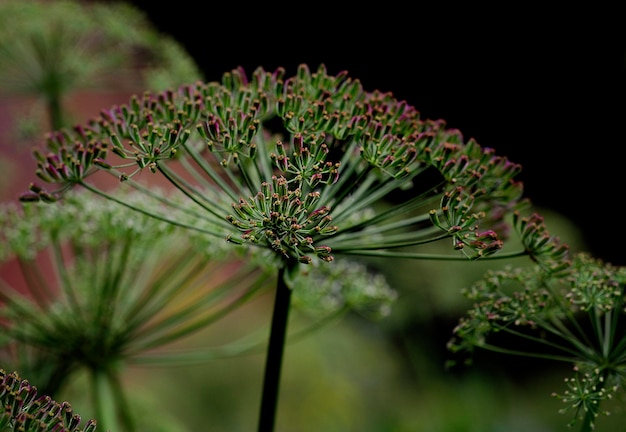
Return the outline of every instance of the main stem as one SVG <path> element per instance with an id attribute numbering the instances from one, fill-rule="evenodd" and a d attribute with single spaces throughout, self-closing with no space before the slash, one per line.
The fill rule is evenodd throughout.
<path id="1" fill-rule="evenodd" d="M 261 406 L 258 428 L 258 432 L 273 432 L 278 400 L 281 368 L 290 306 L 291 291 L 285 281 L 285 273 L 287 270 L 287 264 L 280 269 L 278 274 L 277 285 L 270 335 L 269 344 L 267 352 Z"/>

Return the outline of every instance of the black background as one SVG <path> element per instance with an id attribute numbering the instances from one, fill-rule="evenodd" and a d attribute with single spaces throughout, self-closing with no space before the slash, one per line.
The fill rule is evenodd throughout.
<path id="1" fill-rule="evenodd" d="M 137 0 L 130 2 L 145 12 L 157 28 L 178 40 L 196 60 L 208 81 L 220 80 L 223 73 L 241 65 L 250 73 L 259 65 L 270 71 L 282 65 L 290 75 L 301 62 L 315 68 L 323 62 L 331 75 L 346 69 L 351 77 L 360 79 L 365 89 L 387 91 L 415 106 L 424 118 L 444 119 L 449 127 L 460 129 L 466 139 L 475 138 L 481 146 L 491 148 L 524 167 L 519 179 L 524 182 L 526 194 L 536 205 L 556 210 L 579 226 L 592 254 L 616 265 L 626 265 L 624 203 L 625 109 L 626 47 L 620 11 L 582 5 L 547 11 L 546 6 L 501 9 L 415 3 L 398 4 L 390 2 L 341 8 L 339 3 L 292 2 L 288 4 L 231 2 L 225 3 Z"/>

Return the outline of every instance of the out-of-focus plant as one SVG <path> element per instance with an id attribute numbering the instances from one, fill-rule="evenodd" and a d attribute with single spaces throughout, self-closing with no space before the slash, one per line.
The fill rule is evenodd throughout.
<path id="1" fill-rule="evenodd" d="M 552 394 L 568 405 L 563 411 L 573 410 L 574 414 L 570 426 L 580 421 L 582 432 L 592 432 L 603 402 L 612 398 L 626 383 L 626 362 L 625 301 L 626 269 L 608 264 L 585 253 L 579 253 L 573 256 L 572 265 L 556 273 L 545 272 L 540 266 L 508 267 L 503 270 L 490 271 L 480 280 L 463 292 L 475 304 L 466 317 L 462 318 L 454 331 L 455 336 L 448 346 L 455 352 L 472 351 L 477 348 L 520 356 L 533 357 L 569 363 L 574 366 L 574 375 L 565 379 L 566 390 Z"/>
<path id="2" fill-rule="evenodd" d="M 82 368 L 90 372 L 92 384 L 91 394 L 97 419 L 110 430 L 133 430 L 133 421 L 120 377 L 125 366 L 145 356 L 158 356 L 159 349 L 213 323 L 246 302 L 266 286 L 267 275 L 257 266 L 238 261 L 233 248 L 228 255 L 216 240 L 209 246 L 205 240 L 202 249 L 192 246 L 174 226 L 146 216 L 129 218 L 125 209 L 84 193 L 69 195 L 63 206 L 28 206 L 23 209 L 12 203 L 0 208 L 1 234 L 0 258 L 3 262 L 16 263 L 24 281 L 23 286 L 15 286 L 0 279 L 0 313 L 2 333 L 0 356 L 5 369 L 18 370 L 46 394 L 55 397 Z M 117 409 L 118 419 L 112 418 L 104 408 L 112 403 Z M 125 199 L 140 205 L 141 198 L 128 194 Z M 110 393 L 114 396 L 112 401 L 105 400 Z"/>
<path id="3" fill-rule="evenodd" d="M 8 373 L 2 369 L 0 369 L 0 419 L 0 431 L 7 432 L 13 431 L 20 432 L 56 431 L 61 432 L 95 432 L 97 423 L 94 419 L 82 424 L 81 416 L 74 412 L 68 402 L 59 403 L 47 395 L 38 394 L 38 389 L 20 376 L 17 372 Z"/>
<path id="4" fill-rule="evenodd" d="M 125 2 L 82 2 L 74 0 L 3 0 L 0 4 L 0 94 L 22 94 L 35 96 L 45 104 L 48 121 L 46 128 L 58 129 L 70 124 L 63 101 L 74 91 L 87 89 L 104 91 L 119 90 L 135 92 L 147 89 L 158 91 L 203 78 L 202 74 L 191 57 L 176 40 L 158 32 L 142 12 Z M 33 118 L 25 117 L 20 122 L 33 126 Z M 29 133 L 39 132 L 39 127 Z"/>
<path id="5" fill-rule="evenodd" d="M 249 76 L 240 68 L 224 74 L 221 82 L 190 84 L 171 91 L 147 92 L 126 104 L 106 109 L 86 124 L 54 132 L 48 135 L 46 147 L 35 152 L 40 180 L 53 185 L 51 191 L 34 183 L 21 200 L 55 202 L 76 185 L 137 211 L 205 235 L 225 238 L 236 246 L 250 246 L 249 251 L 265 250 L 276 268 L 277 283 L 260 412 L 259 431 L 270 432 L 274 427 L 282 356 L 295 276 L 317 265 L 332 266 L 349 256 L 449 260 L 468 260 L 528 256 L 552 272 L 567 265 L 568 248 L 543 230 L 538 231 L 516 212 L 523 211 L 522 186 L 516 179 L 520 166 L 464 137 L 458 130 L 448 129 L 443 121 L 422 120 L 416 108 L 381 91 L 366 91 L 358 80 L 350 78 L 346 71 L 330 76 L 323 64 L 315 72 L 300 64 L 295 75 L 288 77 L 283 67 L 269 72 L 260 67 Z M 167 211 L 140 208 L 115 192 L 98 187 L 94 180 L 100 175 L 113 175 L 126 185 L 161 203 Z M 182 206 L 150 188 L 151 174 L 158 174 L 188 198 L 189 205 Z M 505 245 L 512 228 L 522 237 L 522 248 L 508 250 Z M 450 253 L 436 254 L 429 245 L 448 241 Z M 388 196 L 402 197 L 390 204 Z"/>
<path id="6" fill-rule="evenodd" d="M 73 191 L 65 197 L 63 205 L 52 206 L 42 203 L 21 207 L 15 203 L 0 205 L 0 263 L 15 264 L 23 280 L 22 284 L 0 280 L 0 362 L 4 368 L 19 371 L 47 395 L 55 397 L 84 369 L 90 374 L 95 417 L 109 430 L 135 431 L 131 402 L 127 397 L 122 373 L 128 364 L 177 365 L 201 362 L 263 349 L 267 343 L 257 338 L 209 347 L 174 351 L 166 347 L 218 321 L 270 287 L 268 265 L 263 256 L 241 258 L 241 252 L 221 239 L 185 233 L 182 229 L 142 214 L 128 214 L 129 210 L 86 192 Z M 388 312 L 394 293 L 380 278 L 375 286 L 367 283 L 375 278 L 367 269 L 359 268 L 349 287 L 335 286 L 312 297 L 302 288 L 295 293 L 301 310 L 316 315 L 312 326 L 293 333 L 294 338 L 310 332 L 348 311 L 362 309 L 380 316 Z M 127 190 L 123 200 L 149 211 L 145 197 Z M 325 270 L 325 281 L 338 280 L 346 265 Z M 311 277 L 319 279 L 318 270 L 313 268 Z M 105 408 L 112 405 L 118 409 L 111 413 Z M 296 275 L 295 283 L 301 286 L 300 275 Z"/>

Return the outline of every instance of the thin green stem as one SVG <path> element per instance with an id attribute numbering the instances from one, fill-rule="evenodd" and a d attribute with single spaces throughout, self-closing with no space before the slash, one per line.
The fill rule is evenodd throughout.
<path id="1" fill-rule="evenodd" d="M 287 264 L 279 269 L 273 314 L 271 326 L 269 343 L 266 360 L 261 405 L 258 427 L 258 432 L 272 432 L 274 427 L 278 400 L 281 368 L 290 306 L 291 294 L 291 289 L 287 286 L 285 278 L 289 269 Z"/>
<path id="2" fill-rule="evenodd" d="M 90 370 L 92 387 L 91 388 L 91 397 L 95 415 L 94 416 L 99 422 L 98 426 L 105 430 L 114 430 L 116 426 L 115 416 L 113 407 L 111 404 L 111 399 L 108 394 L 107 381 L 108 379 L 104 371 L 97 369 Z"/>
<path id="3" fill-rule="evenodd" d="M 168 181 L 190 199 L 197 204 L 204 210 L 214 216 L 218 220 L 223 220 L 223 216 L 213 209 L 217 207 L 214 202 L 206 199 L 206 195 L 197 190 L 195 186 L 189 183 L 174 171 L 170 169 L 165 165 L 158 165 L 158 169 Z"/>
<path id="4" fill-rule="evenodd" d="M 188 143 L 183 144 L 186 151 L 191 157 L 194 162 L 204 171 L 217 186 L 217 187 L 225 192 L 233 201 L 237 201 L 238 197 L 236 192 L 232 188 L 220 175 L 218 175 L 211 165 L 207 161 L 203 159 L 197 151 Z"/>
<path id="5" fill-rule="evenodd" d="M 47 108 L 49 121 L 51 126 L 52 130 L 60 130 L 64 125 L 63 111 L 61 101 L 61 96 L 60 91 L 52 91 L 47 93 Z"/>
<path id="6" fill-rule="evenodd" d="M 85 319 L 84 312 L 80 305 L 79 296 L 76 289 L 75 283 L 70 274 L 65 261 L 60 241 L 55 233 L 51 248 L 52 258 L 54 261 L 54 267 L 58 273 L 59 280 L 62 287 L 62 291 L 66 298 L 73 313 L 84 321 Z"/>
<path id="7" fill-rule="evenodd" d="M 608 358 L 612 344 L 613 335 L 611 332 L 613 311 L 608 311 L 604 317 L 604 331 L 603 338 L 601 339 L 603 343 L 602 348 L 602 355 L 606 358 Z"/>
<path id="8" fill-rule="evenodd" d="M 342 247 L 338 246 L 333 248 L 333 252 L 349 255 L 360 256 L 368 256 L 386 258 L 420 259 L 448 261 L 470 261 L 472 260 L 463 255 L 445 255 L 429 253 L 418 253 L 383 250 L 365 250 L 361 249 L 349 250 L 344 250 Z M 478 258 L 484 260 L 507 259 L 520 258 L 528 255 L 525 250 L 519 249 L 521 250 L 508 253 L 498 253 L 482 257 Z"/>
<path id="9" fill-rule="evenodd" d="M 115 197 L 85 182 L 80 182 L 79 184 L 86 189 L 104 198 L 117 203 L 138 212 L 154 218 L 161 221 L 177 226 L 208 234 L 217 237 L 223 238 L 223 233 L 218 232 L 200 228 L 198 226 L 186 224 L 173 219 L 166 218 L 161 215 L 135 206 L 130 203 Z"/>
<path id="10" fill-rule="evenodd" d="M 581 432 L 593 432 L 595 428 L 594 425 L 595 419 L 595 415 L 589 411 L 585 414 L 585 415 L 581 429 Z"/>
<path id="11" fill-rule="evenodd" d="M 222 297 L 232 291 L 233 286 L 242 285 L 241 281 L 234 281 L 215 288 L 210 295 L 199 299 L 194 303 L 177 311 L 165 317 L 145 330 L 147 340 L 136 347 L 137 352 L 146 351 L 184 337 L 219 320 L 247 302 L 265 286 L 265 279 L 251 274 L 244 274 L 245 279 L 255 278 L 246 290 L 224 305 L 203 316 L 199 315 L 202 310 L 207 310 L 223 299 Z"/>
<path id="12" fill-rule="evenodd" d="M 107 374 L 108 382 L 111 388 L 111 393 L 115 407 L 116 413 L 122 426 L 122 430 L 129 432 L 135 431 L 136 429 L 133 419 L 131 415 L 129 402 L 125 392 L 119 375 L 116 370 L 107 369 Z"/>
<path id="13" fill-rule="evenodd" d="M 16 258 L 21 272 L 32 294 L 32 297 L 34 301 L 40 309 L 44 309 L 53 296 L 45 279 L 39 270 L 39 265 L 32 260 L 20 257 Z"/>
<path id="14" fill-rule="evenodd" d="M 334 246 L 332 242 L 326 242 L 335 252 L 350 253 L 358 253 L 358 251 L 379 250 L 424 245 L 436 242 L 450 238 L 450 234 L 436 230 L 428 230 L 432 232 L 403 233 L 389 234 L 380 239 L 380 241 L 376 241 L 376 232 L 374 229 L 370 234 L 369 230 L 361 233 L 362 239 L 355 239 L 351 242 L 340 242 L 338 247 Z"/>
<path id="15" fill-rule="evenodd" d="M 134 432 L 136 429 L 129 408 L 129 404 L 122 385 L 120 381 L 120 377 L 114 365 L 106 365 L 105 369 L 95 368 L 90 371 L 92 383 L 92 399 L 95 415 L 99 422 L 98 426 L 107 431 L 112 431 L 117 430 L 125 432 Z"/>
<path id="16" fill-rule="evenodd" d="M 502 348 L 498 346 L 489 344 L 481 344 L 480 348 L 490 351 L 515 356 L 527 357 L 532 358 L 545 359 L 570 363 L 576 360 L 576 358 L 570 357 L 551 354 L 539 353 L 515 350 L 506 348 Z"/>

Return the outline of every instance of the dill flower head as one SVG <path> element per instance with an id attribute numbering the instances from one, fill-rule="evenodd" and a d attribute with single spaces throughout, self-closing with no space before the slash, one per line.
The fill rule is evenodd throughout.
<path id="1" fill-rule="evenodd" d="M 99 188 L 98 174 L 109 174 L 157 199 L 148 187 L 156 172 L 193 203 L 196 221 L 185 218 L 174 204 L 158 217 L 194 229 L 208 220 L 219 229 L 209 233 L 221 236 L 225 229 L 227 241 L 269 249 L 284 262 L 332 261 L 336 254 L 415 257 L 433 257 L 417 250 L 437 241 L 449 241 L 452 250 L 448 258 L 478 259 L 500 251 L 507 236 L 507 216 L 521 205 L 522 185 L 515 178 L 522 168 L 489 148 L 482 148 L 472 139 L 466 141 L 458 130 L 447 128 L 443 121 L 423 120 L 415 108 L 386 92 L 365 90 L 360 82 L 343 71 L 333 77 L 322 64 L 314 71 L 302 64 L 290 78 L 282 67 L 271 72 L 258 67 L 249 77 L 241 68 L 224 74 L 221 82 L 187 84 L 175 90 L 133 97 L 128 104 L 109 108 L 86 124 L 49 134 L 46 148 L 35 151 L 40 180 L 55 185 L 50 191 L 35 183 L 21 200 L 56 201 L 72 186 L 79 185 L 117 201 L 114 191 Z M 531 247 L 522 252 L 533 255 L 536 251 Z"/>
<path id="2" fill-rule="evenodd" d="M 552 394 L 568 405 L 562 412 L 574 410 L 574 418 L 571 423 L 582 421 L 584 426 L 591 430 L 603 402 L 612 398 L 626 383 L 626 335 L 622 324 L 626 310 L 625 306 L 626 268 L 611 265 L 584 253 L 577 253 L 568 266 L 562 267 L 559 272 L 550 272 L 540 265 L 493 270 L 463 293 L 474 303 L 472 309 L 458 323 L 448 347 L 454 352 L 478 348 L 518 355 L 536 357 L 572 363 L 575 375 L 566 379 L 566 390 Z M 493 336 L 496 332 L 501 336 L 496 341 Z"/>

